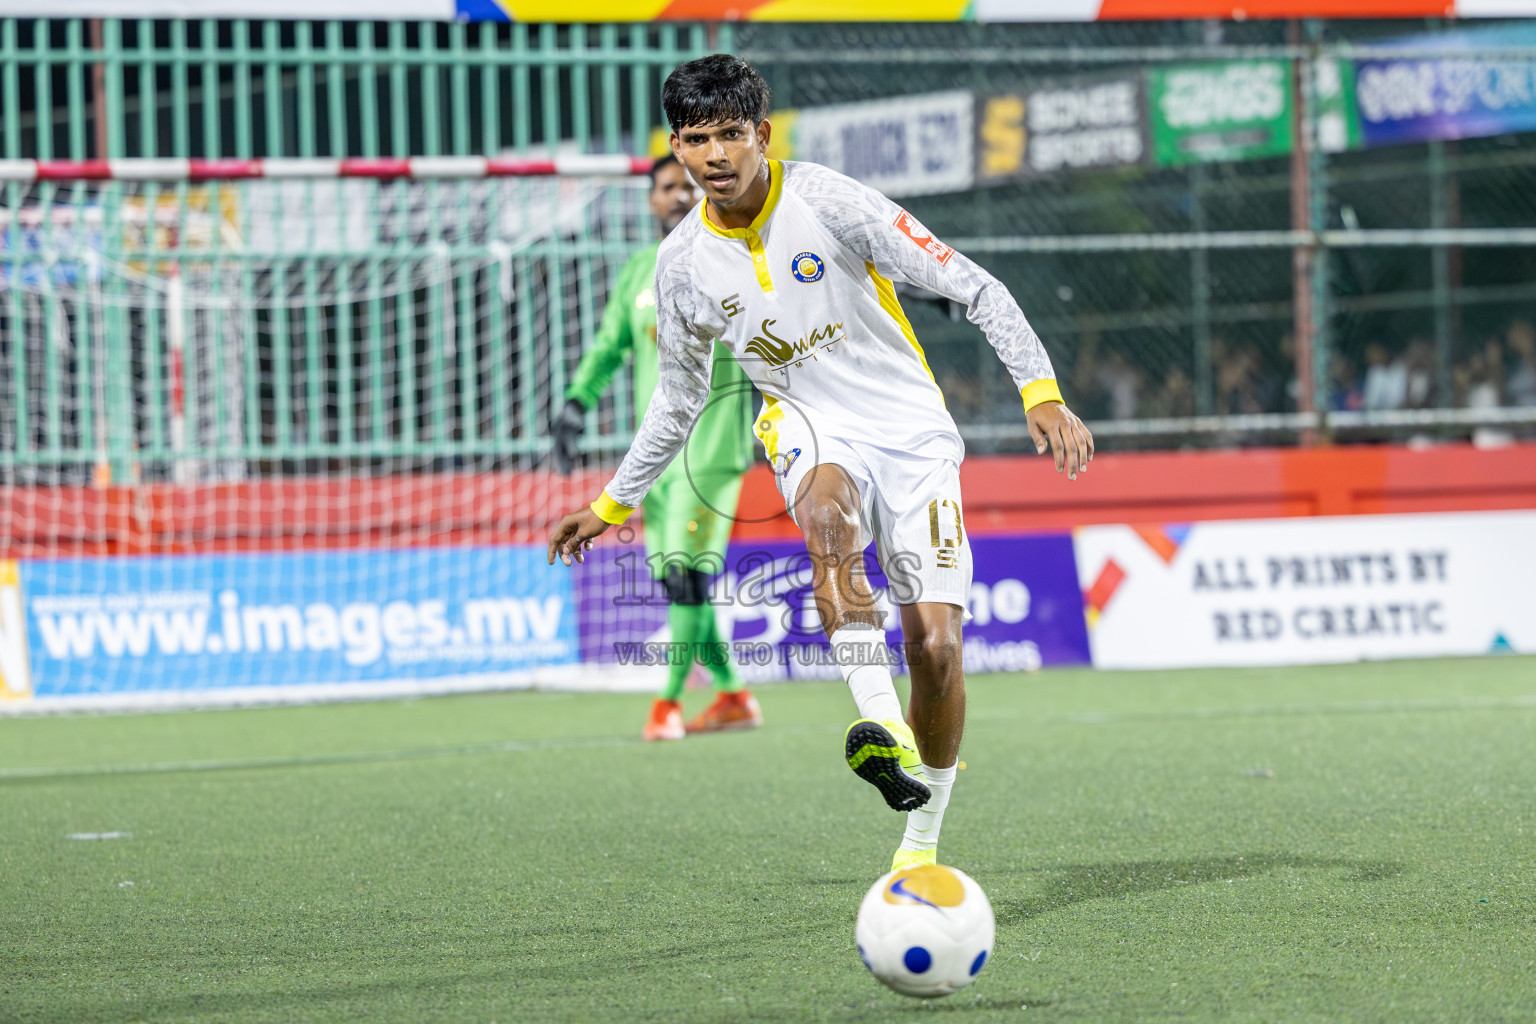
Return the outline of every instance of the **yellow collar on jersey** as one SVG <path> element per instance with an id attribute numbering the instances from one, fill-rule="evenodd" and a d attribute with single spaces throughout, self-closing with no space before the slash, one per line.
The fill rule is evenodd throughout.
<path id="1" fill-rule="evenodd" d="M 727 229 L 717 225 L 709 218 L 707 211 L 708 201 L 700 204 L 701 216 L 708 229 L 719 237 L 745 239 L 760 232 L 779 201 L 783 180 L 783 170 L 781 161 L 774 159 L 768 160 L 770 175 L 770 186 L 768 195 L 761 210 L 748 227 Z"/>
<path id="2" fill-rule="evenodd" d="M 768 195 L 761 210 L 748 227 L 727 229 L 717 226 L 707 214 L 708 200 L 700 204 L 701 217 L 707 229 L 719 237 L 745 240 L 754 262 L 754 268 L 761 290 L 765 293 L 773 291 L 774 287 L 767 263 L 765 250 L 759 233 L 774 210 L 781 195 L 783 176 L 781 161 L 769 159 L 770 187 Z"/>

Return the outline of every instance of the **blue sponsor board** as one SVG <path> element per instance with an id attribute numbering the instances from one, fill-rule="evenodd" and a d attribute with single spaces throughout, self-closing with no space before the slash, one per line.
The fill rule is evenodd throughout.
<path id="1" fill-rule="evenodd" d="M 974 572 L 969 611 L 973 617 L 964 630 L 966 667 L 970 672 L 1033 670 L 1044 665 L 1089 664 L 1090 653 L 1071 535 L 1065 533 L 971 538 Z M 790 542 L 732 543 L 714 597 L 717 616 L 740 672 L 749 680 L 838 677 L 840 671 L 826 656 L 828 649 L 813 598 L 813 568 L 802 544 Z M 660 649 L 645 647 L 666 640 L 666 597 L 651 580 L 640 548 L 598 547 L 576 571 L 583 662 L 653 663 Z M 901 641 L 899 620 L 871 550 L 865 554 L 869 580 L 885 613 L 889 641 Z"/>
<path id="2" fill-rule="evenodd" d="M 1364 141 L 1369 146 L 1481 137 L 1536 130 L 1536 60 L 1523 56 L 1503 56 L 1486 50 L 1536 44 L 1536 26 L 1518 25 L 1411 37 L 1388 44 L 1404 48 L 1402 58 L 1356 61 L 1356 99 Z"/>
<path id="3" fill-rule="evenodd" d="M 26 562 L 20 566 L 32 674 L 31 691 L 36 697 L 307 685 L 402 679 L 433 679 L 506 673 L 576 661 L 577 625 L 569 574 L 548 571 L 542 547 L 500 547 L 113 558 Z"/>

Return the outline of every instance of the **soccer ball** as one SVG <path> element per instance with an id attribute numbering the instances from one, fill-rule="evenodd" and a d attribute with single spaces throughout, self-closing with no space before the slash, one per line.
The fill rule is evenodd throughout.
<path id="1" fill-rule="evenodd" d="M 861 958 L 874 977 L 898 993 L 925 998 L 948 995 L 972 983 L 991 954 L 995 933 L 994 915 L 986 895 L 975 881 L 954 867 L 927 865 L 888 873 L 876 881 L 863 900 L 857 918 L 855 936 Z"/>

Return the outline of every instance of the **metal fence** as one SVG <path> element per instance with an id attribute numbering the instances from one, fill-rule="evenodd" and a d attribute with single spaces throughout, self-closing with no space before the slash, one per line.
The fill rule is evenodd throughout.
<path id="1" fill-rule="evenodd" d="M 781 109 L 962 89 L 984 99 L 1049 84 L 1212 61 L 1285 61 L 1299 125 L 1290 154 L 1016 177 L 946 194 L 902 198 L 920 218 L 1004 279 L 1048 344 L 1068 398 L 1090 418 L 1106 447 L 1294 440 L 1520 433 L 1536 420 L 1536 134 L 1331 151 L 1319 74 L 1333 64 L 1381 53 L 1381 40 L 1426 29 L 1424 23 L 1145 23 L 1110 25 L 613 26 L 0 20 L 0 157 L 88 161 L 105 157 L 309 158 L 471 154 L 643 152 L 660 120 L 659 83 L 674 64 L 714 49 L 735 49 L 764 69 Z M 111 478 L 465 464 L 530 465 L 547 447 L 548 420 L 627 251 L 649 232 L 637 193 L 618 181 L 544 194 L 464 184 L 157 185 L 78 181 L 0 187 L 0 467 L 13 473 L 107 472 Z M 915 301 L 908 310 L 972 451 L 1020 449 L 1026 442 L 1016 397 L 982 337 L 945 303 Z M 634 421 L 624 386 L 594 414 L 585 443 L 598 459 L 623 450 Z M 1469 57 L 1532 63 L 1536 49 L 1494 46 Z"/>
<path id="2" fill-rule="evenodd" d="M 369 22 L 42 20 L 0 19 L 0 145 L 6 158 L 350 156 L 476 154 L 568 147 L 583 152 L 622 152 L 644 142 L 659 119 L 659 85 L 675 64 L 732 44 L 731 25 L 556 25 Z"/>
<path id="3" fill-rule="evenodd" d="M 298 166 L 302 181 L 109 181 L 101 159 L 187 157 L 244 159 L 542 154 L 643 152 L 659 119 L 659 85 L 674 64 L 731 43 L 729 27 L 151 21 L 0 21 L 0 159 L 76 160 L 73 179 L 0 185 L 0 467 L 6 481 L 126 483 L 308 473 L 528 466 L 547 449 L 547 425 L 583 343 L 594 334 L 610 284 L 632 251 L 652 237 L 641 179 L 561 175 L 540 180 L 464 181 L 454 169 L 417 180 L 357 180 Z M 595 421 L 594 448 L 610 452 L 633 423 L 632 400 L 622 383 Z"/>
<path id="4" fill-rule="evenodd" d="M 767 74 L 779 106 L 796 108 L 960 88 L 984 97 L 1118 77 L 1152 80 L 1171 67 L 1209 62 L 1284 62 L 1298 125 L 1289 155 L 1026 176 L 958 193 L 903 200 L 959 249 L 978 257 L 1008 284 L 1048 345 L 1066 393 L 1109 447 L 1433 436 L 1497 440 L 1531 430 L 1536 414 L 1536 135 L 1520 134 L 1353 149 L 1337 140 L 1338 63 L 1404 55 L 1403 36 L 1433 36 L 1455 26 L 1431 22 L 1157 22 L 1084 25 L 742 26 L 737 48 Z M 943 307 L 918 304 L 910 312 L 972 451 L 1022 448 L 1027 442 L 1013 392 L 973 330 Z M 1506 87 L 1528 96 L 1536 46 L 1499 40 L 1489 25 L 1481 43 L 1440 50 L 1419 39 L 1416 55 L 1511 69 Z"/>

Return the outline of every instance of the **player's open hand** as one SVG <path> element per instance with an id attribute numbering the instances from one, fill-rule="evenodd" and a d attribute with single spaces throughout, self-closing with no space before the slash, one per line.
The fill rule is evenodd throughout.
<path id="1" fill-rule="evenodd" d="M 1079 472 L 1085 472 L 1094 454 L 1094 444 L 1091 434 L 1082 420 L 1063 404 L 1054 400 L 1035 405 L 1026 414 L 1029 430 L 1040 454 L 1045 453 L 1048 444 L 1053 452 L 1057 472 L 1065 472 L 1069 480 L 1075 480 Z"/>
<path id="2" fill-rule="evenodd" d="M 548 565 L 554 565 L 557 555 L 565 565 L 571 566 L 573 559 L 577 562 L 584 562 L 584 552 L 591 548 L 593 539 L 602 534 L 610 525 L 598 517 L 589 506 L 564 516 L 552 535 L 548 549 Z"/>

